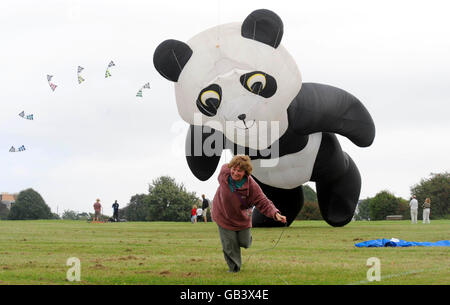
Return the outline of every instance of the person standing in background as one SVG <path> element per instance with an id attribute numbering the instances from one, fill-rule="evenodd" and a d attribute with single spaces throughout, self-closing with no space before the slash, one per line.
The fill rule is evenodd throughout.
<path id="1" fill-rule="evenodd" d="M 96 201 L 93 206 L 94 208 L 95 213 L 94 220 L 95 221 L 99 221 L 100 219 L 101 212 L 101 208 L 100 199 L 97 198 Z"/>
<path id="2" fill-rule="evenodd" d="M 202 214 L 204 222 L 207 223 L 207 210 L 209 206 L 209 200 L 207 199 L 206 198 L 204 194 L 203 193 L 202 198 L 203 198 L 202 203 L 203 214 Z"/>
<path id="3" fill-rule="evenodd" d="M 198 207 L 197 210 L 197 222 L 201 221 L 203 216 L 203 209 L 200 207 Z"/>
<path id="4" fill-rule="evenodd" d="M 430 211 L 431 205 L 430 198 L 426 198 L 424 203 L 422 207 L 423 207 L 423 224 L 428 223 L 429 225 L 430 221 L 429 217 L 430 215 Z"/>
<path id="5" fill-rule="evenodd" d="M 412 199 L 409 204 L 410 208 L 411 218 L 411 223 L 416 224 L 417 222 L 418 206 L 418 202 L 415 195 L 414 196 L 413 194 Z"/>
<path id="6" fill-rule="evenodd" d="M 193 205 L 193 207 L 191 211 L 191 221 L 193 224 L 197 222 L 197 205 Z"/>
<path id="7" fill-rule="evenodd" d="M 112 205 L 113 211 L 113 218 L 117 223 L 119 220 L 119 203 L 118 205 L 117 200 L 114 201 L 116 202 Z"/>

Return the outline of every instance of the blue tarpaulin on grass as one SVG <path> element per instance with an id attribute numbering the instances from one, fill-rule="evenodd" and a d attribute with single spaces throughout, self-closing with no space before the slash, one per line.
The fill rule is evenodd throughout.
<path id="1" fill-rule="evenodd" d="M 435 242 L 415 242 L 407 241 L 396 239 L 392 238 L 394 239 L 383 239 L 371 240 L 358 243 L 355 244 L 356 247 L 399 247 L 422 246 L 431 247 L 444 246 L 450 246 L 450 240 L 443 240 Z"/>

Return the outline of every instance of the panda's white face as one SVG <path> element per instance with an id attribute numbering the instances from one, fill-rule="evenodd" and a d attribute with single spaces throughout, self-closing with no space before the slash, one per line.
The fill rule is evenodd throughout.
<path id="1" fill-rule="evenodd" d="M 241 23 L 231 23 L 207 30 L 197 35 L 187 42 L 193 53 L 180 74 L 175 86 L 176 99 L 179 113 L 188 124 L 199 125 L 198 117 L 201 116 L 201 125 L 210 126 L 221 131 L 230 140 L 240 145 L 258 149 L 264 149 L 275 141 L 283 134 L 287 127 L 287 108 L 301 89 L 301 77 L 295 61 L 281 44 L 276 48 L 241 36 Z M 251 143 L 248 135 L 257 133 L 262 126 L 266 127 L 279 126 L 279 134 L 260 144 Z M 271 134 L 270 130 L 262 130 L 261 132 Z"/>

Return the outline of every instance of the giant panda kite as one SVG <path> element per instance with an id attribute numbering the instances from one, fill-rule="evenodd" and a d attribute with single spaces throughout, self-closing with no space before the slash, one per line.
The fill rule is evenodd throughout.
<path id="1" fill-rule="evenodd" d="M 360 147 L 370 146 L 375 137 L 375 127 L 371 116 L 359 100 L 345 91 L 328 85 L 313 83 L 302 83 L 301 75 L 293 58 L 280 43 L 283 35 L 283 23 L 279 16 L 270 10 L 261 9 L 253 12 L 241 23 L 230 23 L 206 30 L 193 37 L 187 43 L 171 39 L 164 41 L 156 48 L 153 59 L 155 68 L 165 78 L 175 83 L 175 92 L 178 111 L 182 118 L 191 125 L 186 140 L 186 156 L 188 165 L 195 176 L 202 181 L 208 180 L 216 170 L 223 149 L 229 149 L 235 154 L 247 154 L 252 158 L 253 176 L 267 196 L 287 218 L 289 226 L 303 207 L 302 184 L 308 181 L 315 181 L 320 211 L 325 221 L 332 226 L 343 226 L 351 221 L 360 194 L 361 182 L 359 171 L 350 156 L 342 151 L 335 134 L 343 135 Z M 253 227 L 284 225 L 264 216 L 255 209 L 252 218 Z"/>

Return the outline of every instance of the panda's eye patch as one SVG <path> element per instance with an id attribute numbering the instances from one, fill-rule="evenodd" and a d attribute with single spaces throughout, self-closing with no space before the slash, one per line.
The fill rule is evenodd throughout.
<path id="1" fill-rule="evenodd" d="M 203 114 L 210 117 L 215 116 L 220 105 L 222 95 L 222 91 L 220 86 L 216 84 L 213 84 L 201 90 L 196 101 L 197 107 Z"/>
<path id="2" fill-rule="evenodd" d="M 275 79 L 270 75 L 266 73 L 259 71 L 247 73 L 240 77 L 240 82 L 244 88 L 253 93 L 261 96 L 267 98 L 269 98 L 274 95 L 277 89 L 277 84 Z"/>
<path id="3" fill-rule="evenodd" d="M 252 92 L 256 94 L 259 94 L 266 86 L 266 78 L 264 74 L 260 73 L 256 73 L 252 75 L 247 79 L 246 84 L 247 88 L 251 89 Z"/>
<path id="4" fill-rule="evenodd" d="M 201 93 L 200 97 L 200 101 L 206 106 L 208 106 L 206 102 L 207 102 L 208 99 L 213 99 L 220 100 L 220 94 L 213 90 L 208 90 Z"/>

